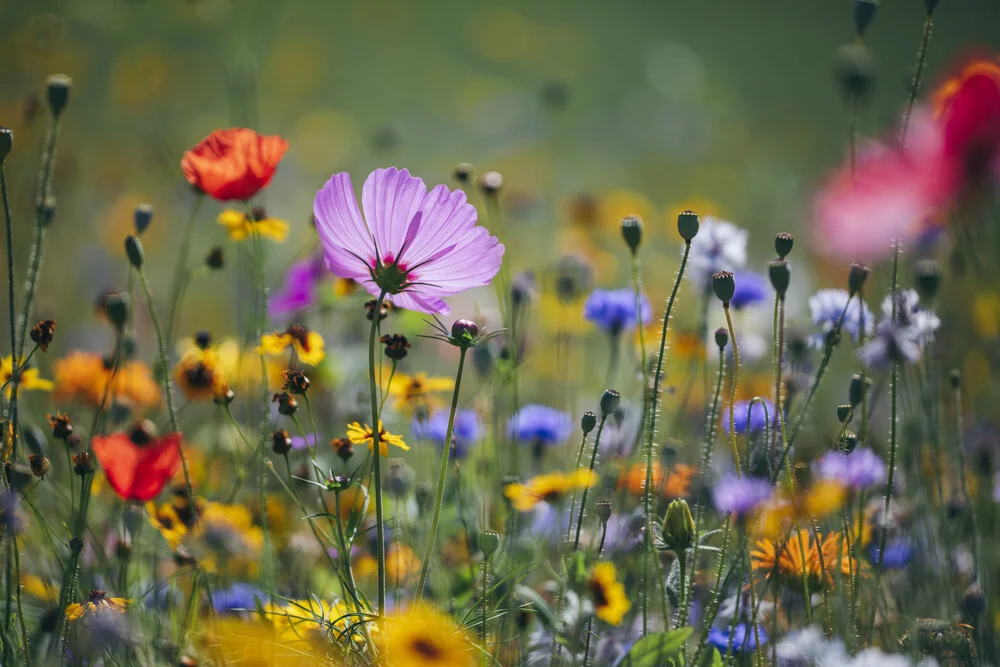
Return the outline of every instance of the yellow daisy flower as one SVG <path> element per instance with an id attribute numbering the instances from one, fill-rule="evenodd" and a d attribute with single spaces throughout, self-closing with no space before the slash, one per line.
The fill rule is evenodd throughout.
<path id="1" fill-rule="evenodd" d="M 374 448 L 373 428 L 366 424 L 363 426 L 358 422 L 354 422 L 347 426 L 347 437 L 354 444 L 366 444 L 371 452 Z M 405 451 L 409 451 L 410 447 L 405 443 L 401 436 L 391 434 L 385 430 L 380 419 L 378 426 L 379 426 L 379 434 L 380 456 L 388 456 L 388 445 L 393 445 Z"/>
<path id="2" fill-rule="evenodd" d="M 146 506 L 150 524 L 163 536 L 172 550 L 176 550 L 187 533 L 187 527 L 178 514 L 175 508 L 169 504 L 163 504 L 158 509 L 153 502 L 148 502 Z"/>
<path id="3" fill-rule="evenodd" d="M 251 212 L 252 219 L 247 217 L 246 213 L 230 209 L 222 210 L 217 219 L 218 223 L 227 229 L 230 238 L 234 241 L 244 241 L 255 233 L 261 237 L 271 239 L 278 242 L 282 242 L 286 239 L 289 229 L 288 223 L 280 219 L 268 217 L 263 209 L 256 206 Z"/>
<path id="4" fill-rule="evenodd" d="M 576 471 L 569 473 L 552 473 L 539 475 L 522 484 L 511 484 L 506 487 L 504 493 L 515 509 L 522 512 L 531 511 L 540 502 L 556 503 L 569 492 L 594 486 L 598 479 L 597 474 L 587 468 L 581 468 Z"/>
<path id="5" fill-rule="evenodd" d="M 74 603 L 67 606 L 65 610 L 65 615 L 68 621 L 72 622 L 82 617 L 88 613 L 97 613 L 112 610 L 120 613 L 124 613 L 128 606 L 132 603 L 132 599 L 120 598 L 109 598 L 104 590 L 94 589 L 90 592 L 88 601 L 83 603 Z"/>
<path id="6" fill-rule="evenodd" d="M 839 569 L 842 576 L 850 576 L 861 563 L 856 557 L 852 558 L 848 549 L 847 540 L 842 538 L 841 533 L 833 531 L 827 534 L 819 546 L 810 531 L 804 529 L 792 533 L 787 539 L 759 539 L 751 553 L 752 570 L 768 579 L 774 575 L 786 578 L 793 585 L 801 583 L 803 575 L 809 577 L 811 590 L 815 590 L 823 586 L 823 571 L 827 572 L 825 586 L 832 589 L 834 585 L 833 573 Z M 821 565 L 820 558 L 821 551 L 823 561 Z"/>
<path id="7" fill-rule="evenodd" d="M 588 581 L 587 587 L 593 598 L 596 616 L 610 625 L 619 625 L 631 606 L 622 583 L 617 581 L 615 565 L 608 562 L 602 562 L 595 565 Z"/>
<path id="8" fill-rule="evenodd" d="M 477 655 L 472 644 L 462 631 L 449 617 L 426 605 L 416 605 L 400 615 L 386 619 L 386 628 L 384 642 L 384 654 L 389 664 L 411 667 L 471 667 L 477 663 Z"/>
<path id="9" fill-rule="evenodd" d="M 29 595 L 45 602 L 56 602 L 59 598 L 59 592 L 58 587 L 36 575 L 24 572 L 23 571 L 20 578 L 22 589 Z"/>
<path id="10" fill-rule="evenodd" d="M 389 393 L 396 398 L 395 409 L 402 411 L 408 411 L 418 407 L 422 407 L 432 410 L 441 403 L 436 394 L 453 390 L 454 386 L 454 380 L 446 377 L 429 377 L 424 373 L 418 373 L 412 376 L 401 373 L 395 373 L 389 386 Z"/>
<path id="11" fill-rule="evenodd" d="M 263 335 L 256 350 L 260 354 L 271 356 L 277 356 L 283 354 L 289 347 L 293 349 L 298 359 L 304 364 L 311 366 L 317 366 L 325 357 L 325 342 L 321 335 L 315 331 L 311 331 L 301 324 L 291 324 L 284 333 L 277 332 Z"/>
<path id="12" fill-rule="evenodd" d="M 189 401 L 212 400 L 225 395 L 230 389 L 219 367 L 219 359 L 214 350 L 195 348 L 184 355 L 174 368 L 174 380 Z"/>
<path id="13" fill-rule="evenodd" d="M 37 368 L 29 368 L 21 371 L 19 386 L 20 389 L 27 390 L 52 391 L 54 387 L 53 382 L 41 378 Z M 0 362 L 0 384 L 6 384 L 6 394 L 9 398 L 12 393 L 12 383 L 8 383 L 13 375 L 13 367 L 12 356 L 6 356 Z"/>

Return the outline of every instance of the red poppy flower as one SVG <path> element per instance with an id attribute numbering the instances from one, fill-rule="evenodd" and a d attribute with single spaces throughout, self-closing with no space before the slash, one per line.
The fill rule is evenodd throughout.
<path id="1" fill-rule="evenodd" d="M 147 501 L 156 497 L 180 466 L 180 446 L 183 436 L 179 433 L 170 433 L 158 439 L 141 437 L 138 432 L 122 432 L 107 436 L 93 436 L 92 449 L 105 471 L 108 481 L 117 494 L 125 500 Z"/>
<path id="2" fill-rule="evenodd" d="M 944 144 L 944 156 L 950 162 L 957 189 L 987 185 L 991 173 L 1000 178 L 1000 60 L 978 59 L 968 63 L 954 76 L 945 81 L 931 96 L 942 125 Z"/>
<path id="3" fill-rule="evenodd" d="M 181 164 L 187 182 L 218 200 L 247 200 L 269 184 L 288 146 L 287 141 L 278 135 L 265 136 L 244 127 L 215 131 L 184 154 Z"/>

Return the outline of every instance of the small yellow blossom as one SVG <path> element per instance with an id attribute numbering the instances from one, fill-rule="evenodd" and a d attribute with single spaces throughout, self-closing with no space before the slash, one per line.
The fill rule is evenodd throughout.
<path id="1" fill-rule="evenodd" d="M 181 519 L 174 507 L 169 504 L 164 504 L 157 508 L 153 502 L 148 502 L 146 507 L 150 523 L 164 537 L 172 551 L 177 548 L 187 533 L 187 527 Z"/>
<path id="2" fill-rule="evenodd" d="M 212 400 L 224 396 L 230 389 L 219 367 L 219 358 L 214 350 L 196 348 L 185 354 L 174 368 L 174 380 L 189 401 Z"/>
<path id="3" fill-rule="evenodd" d="M 570 473 L 550 473 L 536 476 L 523 484 L 511 484 L 506 487 L 505 494 L 515 509 L 524 512 L 532 510 L 540 502 L 553 503 L 563 498 L 569 492 L 594 486 L 598 479 L 596 473 L 586 468 L 582 468 Z"/>
<path id="4" fill-rule="evenodd" d="M 243 241 L 255 234 L 263 238 L 268 238 L 278 242 L 282 242 L 287 238 L 289 227 L 288 223 L 282 220 L 269 217 L 260 209 L 255 209 L 252 213 L 253 219 L 249 218 L 246 213 L 230 209 L 226 209 L 220 213 L 217 219 L 218 223 L 226 228 L 231 239 L 238 242 Z"/>
<path id="5" fill-rule="evenodd" d="M 123 598 L 109 598 L 104 590 L 94 589 L 90 592 L 88 601 L 83 603 L 74 603 L 67 606 L 65 610 L 65 615 L 68 621 L 72 622 L 82 617 L 88 613 L 98 613 L 106 611 L 115 611 L 119 613 L 124 613 L 127 608 L 132 602 L 132 600 Z"/>
<path id="6" fill-rule="evenodd" d="M 477 662 L 478 655 L 472 643 L 450 617 L 426 605 L 418 604 L 401 614 L 387 618 L 383 651 L 388 664 L 412 667 L 473 667 Z"/>
<path id="7" fill-rule="evenodd" d="M 389 386 L 389 393 L 396 398 L 395 409 L 402 411 L 411 411 L 418 406 L 431 410 L 439 406 L 441 402 L 437 395 L 442 392 L 451 391 L 454 387 L 454 380 L 446 377 L 429 377 L 424 373 L 418 373 L 412 376 L 401 373 L 395 373 Z"/>
<path id="8" fill-rule="evenodd" d="M 30 573 L 22 572 L 20 580 L 21 580 L 22 589 L 29 595 L 45 602 L 56 602 L 59 598 L 59 592 L 58 587 L 36 575 Z"/>
<path id="9" fill-rule="evenodd" d="M 298 359 L 304 364 L 311 366 L 317 366 L 325 357 L 325 343 L 321 335 L 315 331 L 311 331 L 301 324 L 292 324 L 284 333 L 278 332 L 263 335 L 256 351 L 260 354 L 271 356 L 277 356 L 283 354 L 289 347 L 293 349 Z"/>
<path id="10" fill-rule="evenodd" d="M 354 444 L 366 444 L 371 452 L 374 448 L 373 428 L 366 424 L 363 426 L 358 422 L 354 422 L 347 426 L 347 437 Z M 379 446 L 381 456 L 388 456 L 388 445 L 392 445 L 408 452 L 411 448 L 405 443 L 401 436 L 391 434 L 385 430 L 381 420 L 379 422 Z"/>
<path id="11" fill-rule="evenodd" d="M 595 612 L 598 618 L 611 625 L 619 625 L 631 606 L 622 583 L 617 580 L 615 565 L 608 562 L 602 562 L 595 565 L 588 581 L 587 587 L 593 598 L 594 602 Z"/>
<path id="12" fill-rule="evenodd" d="M 21 371 L 20 375 L 19 388 L 25 390 L 52 391 L 54 387 L 53 382 L 41 378 L 37 368 L 28 368 Z M 6 395 L 9 399 L 12 393 L 13 385 L 10 381 L 13 373 L 13 367 L 12 356 L 6 356 L 0 362 L 0 384 L 6 385 Z"/>

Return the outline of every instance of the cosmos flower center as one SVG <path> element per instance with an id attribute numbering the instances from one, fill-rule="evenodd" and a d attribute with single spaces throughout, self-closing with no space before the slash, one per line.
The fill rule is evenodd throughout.
<path id="1" fill-rule="evenodd" d="M 374 261 L 372 268 L 372 277 L 377 285 L 391 294 L 397 294 L 403 291 L 412 283 L 410 271 L 405 263 L 402 263 L 390 252 L 382 258 Z"/>

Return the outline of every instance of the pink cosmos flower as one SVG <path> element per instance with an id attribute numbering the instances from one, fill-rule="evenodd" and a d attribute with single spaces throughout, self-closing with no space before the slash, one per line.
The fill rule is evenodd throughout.
<path id="1" fill-rule="evenodd" d="M 333 274 L 362 283 L 370 294 L 377 296 L 384 290 L 396 306 L 431 314 L 446 314 L 451 310 L 443 298 L 471 288 L 488 284 L 500 268 L 504 246 L 483 227 L 477 225 L 477 213 L 461 190 L 452 191 L 440 184 L 428 192 L 424 182 L 404 169 L 376 169 L 365 181 L 362 192 L 363 217 L 357 205 L 350 174 L 334 174 L 318 193 L 314 202 L 314 213 L 327 267 Z"/>

